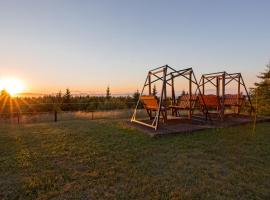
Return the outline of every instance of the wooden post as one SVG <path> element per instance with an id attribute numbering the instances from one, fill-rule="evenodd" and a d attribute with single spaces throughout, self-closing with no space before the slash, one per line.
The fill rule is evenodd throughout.
<path id="1" fill-rule="evenodd" d="M 17 123 L 20 124 L 20 114 L 21 113 L 17 112 Z"/>
<path id="2" fill-rule="evenodd" d="M 152 94 L 151 87 L 151 72 L 149 72 L 148 75 L 148 86 L 149 92 L 148 92 L 150 96 Z M 152 112 L 150 109 L 150 118 L 152 118 Z"/>
<path id="3" fill-rule="evenodd" d="M 151 72 L 149 72 L 148 77 L 148 83 L 149 91 L 149 95 L 153 94 L 152 93 L 151 88 Z"/>
<path id="4" fill-rule="evenodd" d="M 220 80 L 218 76 L 216 78 L 216 96 L 219 97 L 220 95 Z"/>
<path id="5" fill-rule="evenodd" d="M 222 103 L 221 101 L 222 105 L 221 104 L 222 108 L 221 112 L 222 111 L 221 113 L 222 115 L 222 121 L 224 119 L 225 107 L 224 103 L 225 101 L 225 83 L 226 85 L 225 81 L 226 81 L 225 77 L 225 73 L 223 73 L 222 76 Z"/>
<path id="6" fill-rule="evenodd" d="M 55 109 L 54 114 L 54 122 L 57 122 L 58 120 L 57 115 L 57 111 Z"/>
<path id="7" fill-rule="evenodd" d="M 171 76 L 171 82 L 172 96 L 172 104 L 175 105 L 176 99 L 175 100 L 175 95 L 174 82 L 174 77 L 172 73 Z"/>
<path id="8" fill-rule="evenodd" d="M 167 80 L 166 79 L 167 71 L 167 67 L 166 67 L 163 72 L 164 73 L 163 77 L 164 75 L 164 101 L 165 113 L 165 117 L 164 121 L 168 120 L 167 119 L 167 87 L 166 89 L 167 85 Z"/>
<path id="9" fill-rule="evenodd" d="M 162 107 L 163 101 L 164 89 L 166 86 L 166 78 L 167 68 L 166 66 L 163 70 L 163 82 L 161 94 L 160 100 L 159 107 L 156 117 L 155 122 L 157 124 L 153 125 L 155 126 L 155 130 L 157 130 L 159 125 L 160 115 L 160 114 Z M 167 117 L 166 115 L 165 117 Z"/>
<path id="10" fill-rule="evenodd" d="M 237 109 L 237 113 L 239 116 L 240 112 L 240 84 L 241 78 L 240 80 L 240 75 L 238 75 L 238 87 L 237 100 L 237 104 L 238 104 Z"/>
<path id="11" fill-rule="evenodd" d="M 174 86 L 174 77 L 172 73 L 171 75 L 171 83 L 172 97 L 171 105 L 175 105 L 176 103 L 175 91 Z M 173 117 L 174 115 L 175 114 L 177 113 L 174 113 L 174 110 L 172 107 L 171 112 Z"/>
<path id="12" fill-rule="evenodd" d="M 192 111 L 192 107 L 191 109 L 192 105 L 192 98 L 191 100 L 192 94 L 192 71 L 190 71 L 189 76 L 189 114 L 188 118 L 191 119 Z"/>
<path id="13" fill-rule="evenodd" d="M 205 85 L 204 74 L 202 77 L 202 95 L 206 94 L 205 93 Z"/>

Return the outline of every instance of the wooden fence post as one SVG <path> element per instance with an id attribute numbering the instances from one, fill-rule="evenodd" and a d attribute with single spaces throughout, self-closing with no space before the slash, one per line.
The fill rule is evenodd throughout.
<path id="1" fill-rule="evenodd" d="M 55 110 L 54 113 L 54 122 L 57 122 L 58 118 L 57 120 L 57 110 Z"/>
<path id="2" fill-rule="evenodd" d="M 20 124 L 20 112 L 17 112 L 17 123 Z"/>

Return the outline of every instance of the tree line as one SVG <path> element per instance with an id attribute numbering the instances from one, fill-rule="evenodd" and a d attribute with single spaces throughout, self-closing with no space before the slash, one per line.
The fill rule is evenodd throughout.
<path id="1" fill-rule="evenodd" d="M 17 112 L 48 112 L 57 110 L 60 111 L 86 111 L 105 110 L 126 109 L 130 109 L 134 107 L 139 98 L 139 93 L 137 90 L 133 95 L 129 96 L 122 96 L 116 97 L 111 95 L 110 89 L 111 88 L 107 87 L 105 96 L 89 96 L 91 95 L 82 96 L 72 95 L 70 89 L 66 89 L 65 93 L 59 92 L 55 95 L 48 95 L 40 97 L 12 97 L 4 90 L 1 91 L 0 98 L 0 113 Z"/>

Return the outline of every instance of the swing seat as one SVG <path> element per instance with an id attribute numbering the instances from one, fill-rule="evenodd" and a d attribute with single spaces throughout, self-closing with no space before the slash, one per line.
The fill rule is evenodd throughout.
<path id="1" fill-rule="evenodd" d="M 239 99 L 237 94 L 227 94 L 225 95 L 224 104 L 226 106 L 238 106 L 238 107 L 242 105 L 244 100 L 244 96 L 242 95 L 240 95 Z"/>
<path id="2" fill-rule="evenodd" d="M 195 95 L 191 95 L 191 99 L 189 95 L 181 95 L 183 96 L 179 96 L 175 105 L 170 105 L 172 106 L 168 107 L 172 109 L 172 114 L 178 116 L 179 114 L 178 110 L 190 110 L 191 108 L 192 112 L 194 110 L 197 99 L 197 96 Z M 191 105 L 190 103 L 191 101 Z"/>
<path id="3" fill-rule="evenodd" d="M 238 107 L 238 114 L 240 113 L 240 109 L 242 106 L 244 102 L 245 98 L 242 94 L 238 97 L 238 95 L 236 94 L 226 94 L 224 100 L 224 106 L 228 108 L 237 107 Z M 235 109 L 234 112 L 236 113 Z"/>
<path id="4" fill-rule="evenodd" d="M 214 95 L 200 95 L 199 98 L 200 106 L 202 110 L 203 113 L 207 115 L 208 114 L 218 114 L 218 115 L 222 120 L 222 116 L 221 112 L 222 112 L 220 101 L 220 98 L 218 96 Z"/>
<path id="5" fill-rule="evenodd" d="M 152 115 L 152 111 L 155 112 L 157 112 L 159 109 L 159 101 L 157 97 L 153 95 L 144 95 L 140 97 L 140 100 L 143 105 L 144 108 L 147 112 L 151 120 L 152 119 L 153 119 Z M 166 115 L 166 111 L 165 107 L 161 106 L 161 109 L 160 110 L 164 120 L 168 119 L 167 118 Z"/>

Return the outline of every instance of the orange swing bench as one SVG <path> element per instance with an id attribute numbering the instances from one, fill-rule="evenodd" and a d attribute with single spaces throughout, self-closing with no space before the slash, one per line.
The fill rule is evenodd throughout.
<path id="1" fill-rule="evenodd" d="M 172 115 L 174 115 L 178 117 L 179 115 L 180 117 L 180 112 L 178 111 L 185 110 L 191 110 L 193 113 L 193 109 L 194 110 L 197 99 L 197 95 L 191 95 L 191 99 L 189 95 L 181 95 L 183 96 L 179 96 L 175 105 L 172 105 L 168 107 L 172 109 Z"/>
<path id="2" fill-rule="evenodd" d="M 157 97 L 153 95 L 144 95 L 140 97 L 140 100 L 144 108 L 149 116 L 150 120 L 152 120 L 153 119 L 152 112 L 158 112 L 159 108 L 159 101 Z M 168 120 L 167 119 L 166 108 L 162 106 L 161 105 L 160 111 L 164 121 Z"/>
<path id="3" fill-rule="evenodd" d="M 220 98 L 218 96 L 214 95 L 200 95 L 199 98 L 200 106 L 202 111 L 206 116 L 210 114 L 217 114 L 221 120 L 222 118 L 222 109 L 220 102 Z"/>
<path id="4" fill-rule="evenodd" d="M 224 106 L 226 107 L 233 108 L 231 107 L 236 107 L 238 108 L 237 113 L 238 115 L 240 112 L 240 110 L 243 104 L 245 99 L 244 95 L 241 94 L 239 97 L 237 94 L 226 94 L 224 100 Z M 234 111 L 235 113 L 235 110 Z"/>

